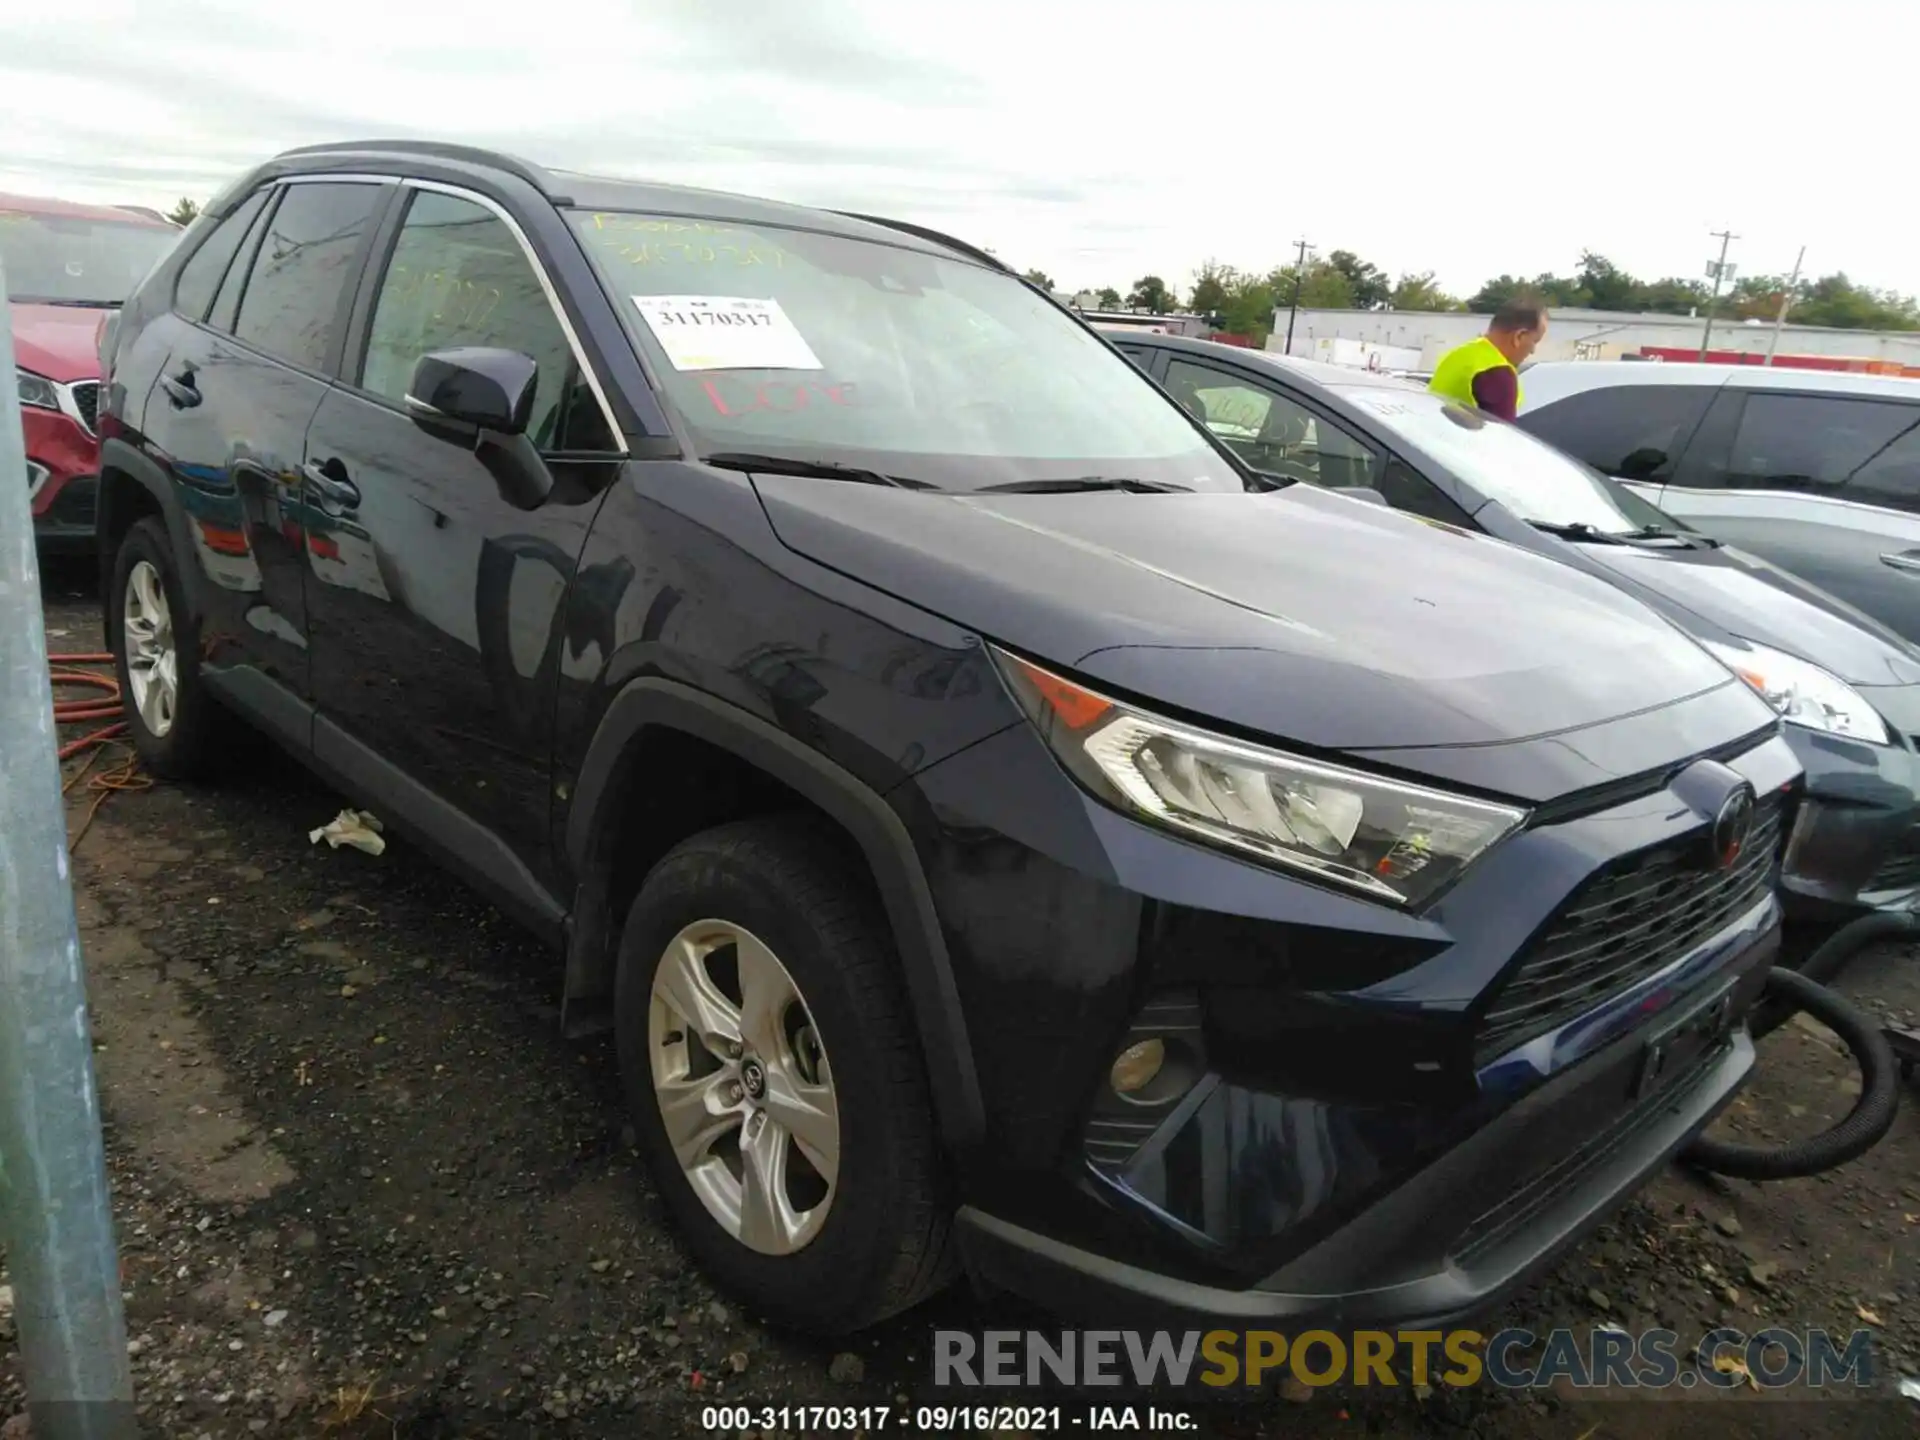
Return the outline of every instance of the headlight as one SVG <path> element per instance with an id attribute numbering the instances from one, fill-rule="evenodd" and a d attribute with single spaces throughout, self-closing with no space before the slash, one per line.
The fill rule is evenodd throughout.
<path id="1" fill-rule="evenodd" d="M 1742 647 L 1702 641 L 1705 647 L 1769 702 L 1788 722 L 1877 744 L 1891 743 L 1886 724 L 1865 698 L 1838 677 L 1812 664 L 1776 650 L 1749 643 Z"/>
<path id="2" fill-rule="evenodd" d="M 995 656 L 1013 692 L 1068 770 L 1102 800 L 1141 819 L 1392 903 L 1415 906 L 1453 882 L 1471 862 L 1525 821 L 1526 811 L 1379 777 L 1219 736 L 1129 708 L 1021 659 L 996 650 Z"/>
<path id="3" fill-rule="evenodd" d="M 60 410 L 58 391 L 53 382 L 32 372 L 21 369 L 16 369 L 19 402 L 24 405 L 51 410 Z"/>

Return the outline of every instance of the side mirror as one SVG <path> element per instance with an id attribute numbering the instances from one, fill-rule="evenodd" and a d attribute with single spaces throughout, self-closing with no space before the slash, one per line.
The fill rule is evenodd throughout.
<path id="1" fill-rule="evenodd" d="M 1373 487 L 1329 487 L 1333 493 L 1392 509 L 1390 502 L 1383 493 Z"/>
<path id="2" fill-rule="evenodd" d="M 421 421 L 446 421 L 503 436 L 523 435 L 531 418 L 537 379 L 537 364 L 532 358 L 514 351 L 483 347 L 465 347 L 430 352 L 417 361 L 406 400 L 408 411 Z"/>
<path id="3" fill-rule="evenodd" d="M 414 423 L 433 437 L 469 448 L 494 479 L 504 500 L 517 508 L 530 511 L 544 503 L 554 488 L 553 476 L 526 433 L 532 416 L 538 378 L 538 363 L 523 353 L 491 347 L 463 347 L 430 352 L 417 361 L 405 405 Z"/>

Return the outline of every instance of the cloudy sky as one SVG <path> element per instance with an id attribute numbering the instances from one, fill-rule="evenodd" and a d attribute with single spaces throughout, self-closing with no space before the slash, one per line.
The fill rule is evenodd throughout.
<path id="1" fill-rule="evenodd" d="M 90 0 L 82 6 L 0 4 L 0 189 L 167 207 L 182 195 L 203 199 L 251 162 L 301 142 L 405 134 L 498 146 L 565 168 L 632 174 L 895 215 L 949 230 L 1072 288 L 1129 285 L 1150 271 L 1183 288 L 1205 259 L 1262 269 L 1288 258 L 1295 239 L 1354 250 L 1392 272 L 1433 269 L 1448 288 L 1468 294 L 1492 273 L 1570 270 L 1586 247 L 1643 276 L 1699 275 L 1721 227 L 1738 232 L 1732 258 L 1745 271 L 1786 271 L 1801 243 L 1816 274 L 1843 268 L 1859 282 L 1920 293 L 1920 251 L 1908 227 L 1920 214 L 1901 160 L 1910 124 L 1904 78 L 1920 26 L 1909 4 L 1827 0 L 1815 7 L 1702 0 L 1483 0 L 1477 5 L 1396 0 L 1213 0 L 1203 5 L 1107 0 L 566 0 L 452 6 L 430 0 L 332 0 L 323 7 L 217 0 Z"/>

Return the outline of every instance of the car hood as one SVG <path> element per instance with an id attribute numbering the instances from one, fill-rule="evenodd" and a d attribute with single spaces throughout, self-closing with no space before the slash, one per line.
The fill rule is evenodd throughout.
<path id="1" fill-rule="evenodd" d="M 1569 731 L 1740 683 L 1701 649 L 1616 585 L 1522 549 L 1301 485 L 1273 494 L 1075 494 L 931 495 L 825 480 L 763 475 L 754 477 L 776 534 L 793 551 L 1038 658 L 1162 708 L 1313 747 L 1344 750 L 1483 745 Z M 1754 698 L 1751 724 L 1764 725 L 1772 713 Z"/>
<path id="2" fill-rule="evenodd" d="M 1890 630 L 1837 597 L 1753 555 L 1731 547 L 1685 549 L 1582 543 L 1576 547 L 1600 568 L 1641 588 L 1680 625 L 1711 640 L 1734 636 L 1775 648 L 1817 665 L 1856 685 L 1899 685 L 1920 683 L 1920 655 Z"/>
<path id="3" fill-rule="evenodd" d="M 100 378 L 96 335 L 102 316 L 113 313 L 110 308 L 56 306 L 26 302 L 12 302 L 10 311 L 17 365 L 57 382 L 67 383 Z"/>

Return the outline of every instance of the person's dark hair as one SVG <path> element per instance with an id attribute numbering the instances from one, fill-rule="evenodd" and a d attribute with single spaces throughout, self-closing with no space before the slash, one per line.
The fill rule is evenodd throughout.
<path id="1" fill-rule="evenodd" d="M 1492 317 L 1489 328 L 1501 332 L 1519 334 L 1529 333 L 1539 328 L 1547 313 L 1546 307 L 1535 299 L 1514 296 L 1502 304 Z"/>

